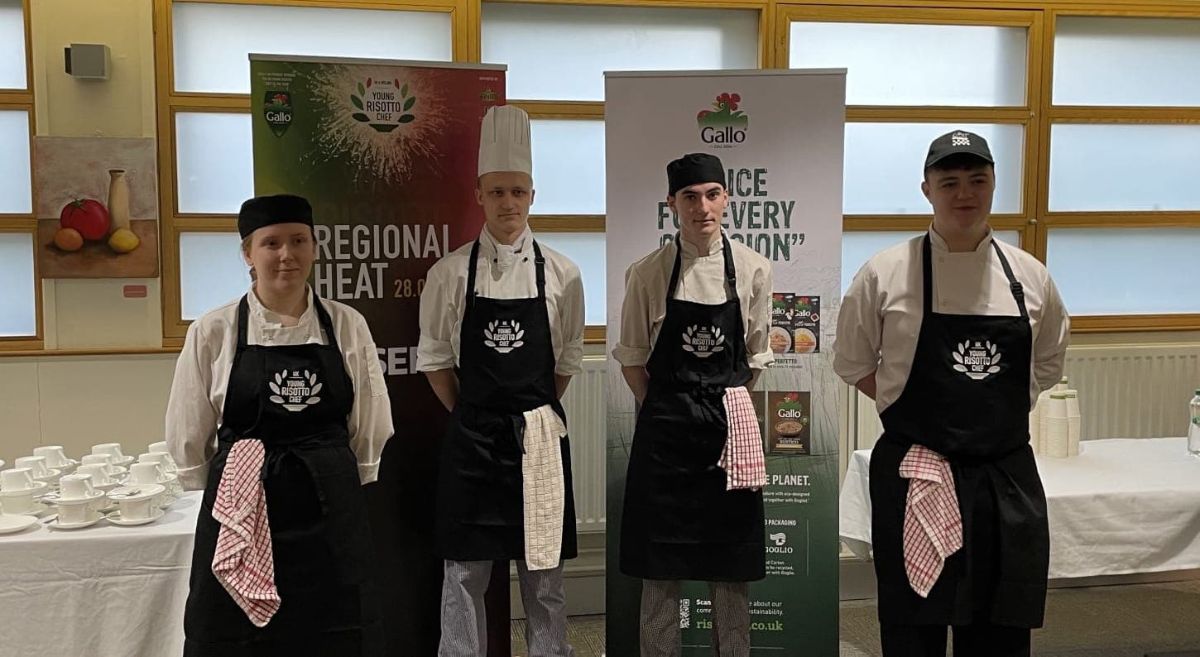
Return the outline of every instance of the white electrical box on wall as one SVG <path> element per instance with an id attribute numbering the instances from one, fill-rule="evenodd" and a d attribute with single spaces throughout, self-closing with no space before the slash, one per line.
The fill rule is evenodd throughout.
<path id="1" fill-rule="evenodd" d="M 65 72 L 76 78 L 85 79 L 107 80 L 109 76 L 110 62 L 110 53 L 108 45 L 98 44 L 72 44 L 64 49 L 65 59 Z"/>

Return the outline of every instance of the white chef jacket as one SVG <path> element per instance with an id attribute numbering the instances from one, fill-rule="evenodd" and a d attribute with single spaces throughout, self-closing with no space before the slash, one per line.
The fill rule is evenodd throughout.
<path id="1" fill-rule="evenodd" d="M 858 272 L 847 291 L 839 313 L 834 353 L 834 370 L 851 386 L 872 372 L 876 372 L 876 405 L 880 414 L 898 398 L 905 387 L 912 365 L 923 316 L 922 235 L 875 254 Z M 933 312 L 948 314 L 981 315 L 1018 315 L 1019 310 L 998 257 L 993 249 L 991 231 L 972 252 L 950 252 L 944 240 L 930 227 L 931 240 Z M 1031 403 L 1036 402 L 1037 395 L 1060 381 L 1069 339 L 1069 319 L 1060 296 L 1044 265 L 1029 253 L 997 240 L 1018 281 L 1022 283 L 1033 335 L 1030 386 Z"/>
<path id="2" fill-rule="evenodd" d="M 417 369 L 423 373 L 458 367 L 461 353 L 460 338 L 472 241 L 449 253 L 429 269 L 420 302 Z M 556 375 L 572 376 L 582 372 L 584 313 L 583 284 L 579 267 L 565 256 L 539 243 L 545 262 L 545 290 Z M 486 228 L 481 231 L 479 254 L 477 260 L 475 291 L 480 296 L 495 299 L 531 298 L 537 296 L 536 273 L 532 244 L 534 235 L 528 227 L 511 246 L 498 243 Z"/>
<path id="3" fill-rule="evenodd" d="M 676 253 L 676 246 L 673 240 L 630 266 L 626 272 L 626 290 L 622 308 L 620 339 L 612 355 L 625 367 L 643 366 L 647 363 L 666 314 L 666 296 Z M 770 314 L 772 294 L 772 269 L 769 261 L 752 249 L 735 240 L 730 240 L 737 281 L 737 295 L 740 302 L 745 331 L 747 359 L 751 369 L 764 369 L 775 359 L 769 346 Z M 681 239 L 682 248 L 679 279 L 675 296 L 677 300 L 706 304 L 718 304 L 727 301 L 722 240 L 715 239 L 704 253 L 688 242 Z"/>
<path id="4" fill-rule="evenodd" d="M 203 489 L 206 483 L 209 464 L 217 449 L 217 430 L 221 423 L 225 397 L 237 344 L 237 300 L 204 314 L 190 325 L 176 367 L 166 415 L 166 443 L 178 467 L 180 483 L 187 489 Z M 344 304 L 330 300 L 322 300 L 331 320 L 355 395 L 351 411 L 347 418 L 349 445 L 357 458 L 360 481 L 365 484 L 377 480 L 380 456 L 385 443 L 394 434 L 390 402 L 376 347 L 363 315 Z M 284 328 L 279 315 L 265 308 L 252 290 L 248 295 L 247 343 L 251 345 L 280 346 L 329 343 L 311 301 L 295 326 Z M 306 285 L 306 299 L 312 300 L 312 291 Z"/>

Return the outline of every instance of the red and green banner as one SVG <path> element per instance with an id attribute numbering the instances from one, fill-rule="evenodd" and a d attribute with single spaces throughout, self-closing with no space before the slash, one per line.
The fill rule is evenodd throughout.
<path id="1" fill-rule="evenodd" d="M 387 379 L 396 434 L 384 451 L 379 482 L 367 488 L 391 655 L 420 656 L 437 654 L 442 564 L 433 551 L 434 483 L 446 414 L 416 366 L 419 298 L 428 269 L 440 258 L 478 235 L 484 218 L 474 195 L 480 122 L 488 107 L 506 102 L 504 67 L 251 55 L 254 178 L 256 194 L 290 193 L 305 196 L 313 204 L 318 253 L 311 282 L 321 297 L 346 303 L 362 313 L 370 326 Z"/>

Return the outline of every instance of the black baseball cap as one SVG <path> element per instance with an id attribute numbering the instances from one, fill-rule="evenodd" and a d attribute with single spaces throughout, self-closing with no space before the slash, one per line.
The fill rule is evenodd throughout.
<path id="1" fill-rule="evenodd" d="M 924 167 L 926 169 L 951 156 L 962 154 L 968 154 L 979 158 L 990 164 L 995 164 L 986 139 L 977 134 L 962 130 L 956 130 L 937 137 L 931 142 Z"/>

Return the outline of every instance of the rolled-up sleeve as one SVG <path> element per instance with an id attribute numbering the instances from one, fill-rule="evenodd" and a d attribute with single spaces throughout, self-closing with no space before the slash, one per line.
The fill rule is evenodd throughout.
<path id="1" fill-rule="evenodd" d="M 555 373 L 561 376 L 574 376 L 581 373 L 584 348 L 585 308 L 584 290 L 581 272 L 578 267 L 573 265 L 564 270 L 562 297 L 558 305 L 558 322 L 562 343 L 562 350 L 555 367 Z"/>
<path id="2" fill-rule="evenodd" d="M 847 291 L 839 311 L 834 348 L 834 370 L 846 383 L 853 385 L 878 369 L 882 339 L 882 319 L 878 299 L 878 278 L 868 265 L 858 272 Z"/>
<path id="3" fill-rule="evenodd" d="M 347 368 L 354 384 L 355 396 L 348 422 L 349 444 L 356 457 L 361 484 L 373 483 L 378 477 L 380 459 L 385 443 L 394 433 L 390 402 L 386 381 L 378 355 L 377 349 L 365 320 L 360 316 L 356 316 L 352 330 L 354 336 L 342 343 L 352 345 L 346 354 Z"/>
<path id="4" fill-rule="evenodd" d="M 773 273 L 769 262 L 766 267 L 756 272 L 749 302 L 747 322 L 746 347 L 749 365 L 752 369 L 766 369 L 774 360 L 774 354 L 769 345 L 769 333 L 771 325 L 771 305 L 773 286 Z"/>
<path id="5" fill-rule="evenodd" d="M 199 322 L 193 322 L 189 327 L 176 365 L 165 417 L 165 436 L 169 452 L 177 466 L 180 485 L 189 490 L 203 489 L 206 485 L 209 465 L 216 451 L 217 426 L 220 410 L 214 407 L 210 397 L 212 366 L 221 345 L 212 345 L 203 333 Z"/>
<path id="6" fill-rule="evenodd" d="M 1040 390 L 1047 390 L 1059 382 L 1063 373 L 1065 358 L 1070 336 L 1070 320 L 1060 295 L 1048 273 L 1044 287 L 1045 295 L 1034 348 L 1033 365 L 1034 374 Z"/>
<path id="7" fill-rule="evenodd" d="M 649 296 L 645 284 L 632 265 L 626 272 L 626 287 L 620 319 L 620 338 L 612 353 L 614 357 L 623 367 L 632 367 L 643 366 L 648 362 L 651 351 L 650 337 L 651 331 L 651 321 L 649 310 Z"/>
<path id="8" fill-rule="evenodd" d="M 428 272 L 425 286 L 421 294 L 419 308 L 419 326 L 420 334 L 418 344 L 417 371 L 428 372 L 454 368 L 456 364 L 452 341 L 455 314 L 449 303 L 449 282 L 443 260 L 432 267 Z"/>

